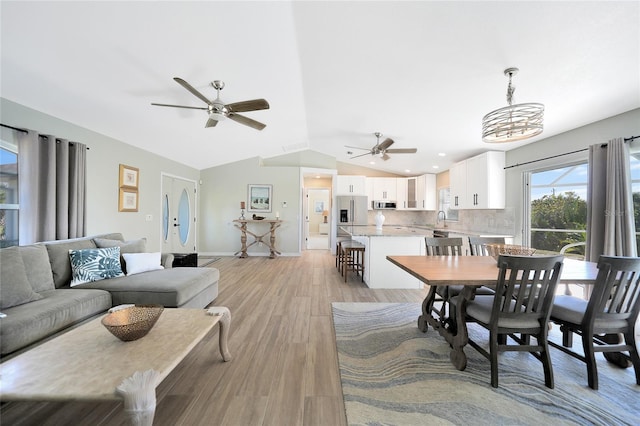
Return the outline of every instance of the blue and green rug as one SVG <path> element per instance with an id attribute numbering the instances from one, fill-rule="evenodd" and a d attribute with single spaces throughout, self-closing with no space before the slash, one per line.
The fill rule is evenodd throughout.
<path id="1" fill-rule="evenodd" d="M 538 425 L 542 424 L 565 425 L 640 425 L 640 386 L 636 385 L 633 369 L 621 369 L 611 365 L 598 354 L 599 391 L 588 389 L 585 365 L 577 360 L 551 348 L 555 380 L 555 389 L 545 388 L 542 366 L 531 354 L 513 352 L 501 354 L 500 359 L 498 390 L 490 386 L 490 362 L 470 347 L 465 348 L 468 361 L 466 371 L 457 371 L 449 361 L 449 345 L 432 328 L 425 334 L 417 329 L 417 318 L 420 313 L 420 304 L 392 303 L 332 303 L 333 316 L 342 386 L 348 424 L 353 425 Z M 468 333 L 478 342 L 486 341 L 487 332 L 472 325 Z"/>

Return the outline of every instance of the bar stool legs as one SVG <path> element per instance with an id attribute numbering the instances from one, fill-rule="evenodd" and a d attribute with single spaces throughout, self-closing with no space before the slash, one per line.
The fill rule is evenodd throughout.
<path id="1" fill-rule="evenodd" d="M 361 281 L 364 282 L 364 255 L 365 247 L 363 244 L 353 241 L 346 241 L 341 243 L 341 254 L 342 270 L 341 272 L 347 282 L 349 270 L 361 274 Z"/>

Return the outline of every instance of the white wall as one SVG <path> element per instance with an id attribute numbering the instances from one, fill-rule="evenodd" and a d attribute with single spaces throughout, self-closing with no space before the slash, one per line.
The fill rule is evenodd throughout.
<path id="1" fill-rule="evenodd" d="M 199 171 L 171 160 L 129 145 L 124 141 L 119 141 L 10 101 L 0 97 L 0 122 L 19 128 L 25 128 L 86 144 L 90 148 L 87 155 L 87 235 L 111 232 L 122 232 L 126 239 L 147 238 L 147 250 L 159 250 L 161 245 L 161 172 L 198 181 Z M 118 212 L 118 180 L 120 163 L 139 168 L 139 212 Z M 153 221 L 144 221 L 147 214 L 153 215 Z"/>
<path id="2" fill-rule="evenodd" d="M 611 139 L 622 137 L 626 138 L 640 135 L 640 108 L 554 136 L 506 152 L 506 166 L 520 164 L 535 160 L 584 149 L 593 144 L 604 143 Z M 514 228 L 516 242 L 522 242 L 524 192 L 523 187 L 523 172 L 552 168 L 556 166 L 573 162 L 583 162 L 588 160 L 588 151 L 578 153 L 506 169 L 506 204 L 508 209 L 513 209 L 515 220 Z"/>
<path id="3" fill-rule="evenodd" d="M 202 170 L 200 178 L 202 182 L 200 188 L 199 253 L 204 254 L 231 255 L 240 249 L 240 231 L 234 227 L 233 220 L 238 219 L 240 215 L 240 201 L 247 201 L 248 184 L 273 184 L 273 203 L 272 212 L 257 214 L 273 219 L 278 211 L 283 224 L 277 231 L 276 247 L 284 255 L 299 255 L 301 200 L 300 167 L 262 167 L 258 157 Z M 247 253 L 257 255 L 265 255 L 269 253 L 268 247 L 254 245 Z M 268 224 L 249 225 L 250 229 L 262 230 L 259 235 L 268 230 Z M 253 241 L 253 237 L 248 236 L 247 244 Z M 250 218 L 253 213 L 245 213 L 245 217 Z M 288 207 L 282 206 L 285 201 Z"/>

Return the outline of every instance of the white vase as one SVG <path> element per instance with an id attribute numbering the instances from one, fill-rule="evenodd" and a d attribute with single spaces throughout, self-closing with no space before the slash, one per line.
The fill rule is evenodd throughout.
<path id="1" fill-rule="evenodd" d="M 385 220 L 385 216 L 383 215 L 381 211 L 378 211 L 375 217 L 375 221 L 376 229 L 378 230 L 382 230 L 382 227 Z"/>

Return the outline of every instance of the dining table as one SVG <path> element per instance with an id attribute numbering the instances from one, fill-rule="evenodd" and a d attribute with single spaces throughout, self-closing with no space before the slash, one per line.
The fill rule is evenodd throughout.
<path id="1" fill-rule="evenodd" d="M 451 346 L 450 359 L 455 368 L 461 371 L 466 368 L 467 359 L 463 349 L 469 341 L 465 318 L 466 303 L 474 297 L 476 288 L 483 286 L 490 287 L 496 287 L 499 271 L 496 260 L 491 256 L 399 256 L 389 255 L 386 259 L 429 286 L 429 290 L 422 304 L 422 312 L 418 319 L 418 328 L 425 333 L 429 325 L 440 334 Z M 565 284 L 594 284 L 598 273 L 597 263 L 568 258 L 564 258 L 563 265 L 559 282 Z M 452 313 L 445 310 L 446 302 L 439 308 L 434 305 L 438 301 L 437 288 L 443 286 L 464 286 L 462 290 Z"/>

